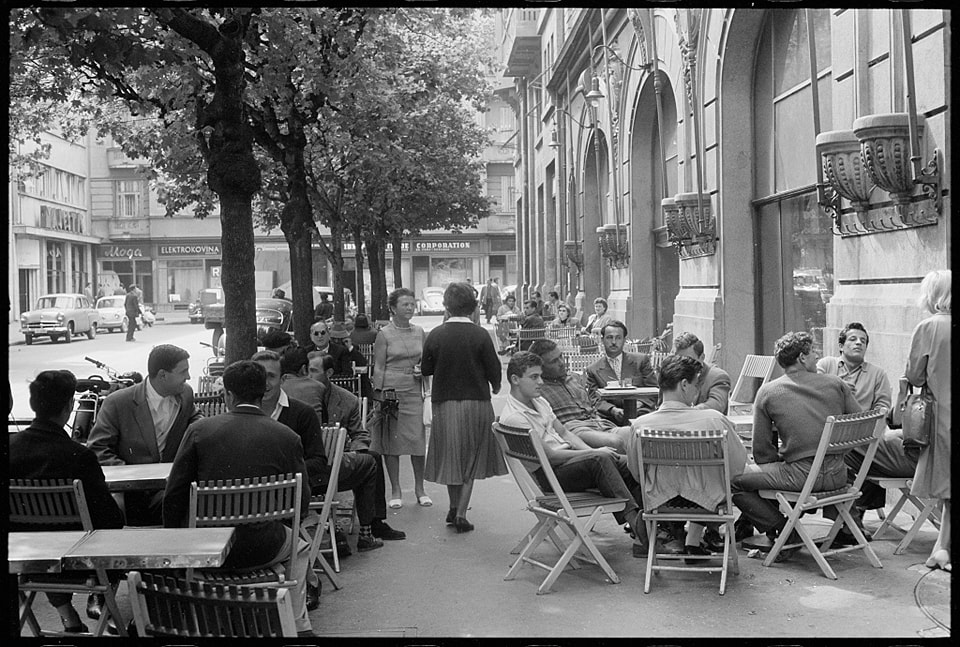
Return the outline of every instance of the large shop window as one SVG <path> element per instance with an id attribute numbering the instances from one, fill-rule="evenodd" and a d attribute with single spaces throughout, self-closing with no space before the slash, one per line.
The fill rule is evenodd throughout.
<path id="1" fill-rule="evenodd" d="M 121 285 L 124 289 L 131 283 L 135 283 L 143 292 L 143 303 L 148 304 L 154 302 L 152 274 L 152 261 L 147 260 L 139 261 L 102 261 L 102 271 L 112 271 L 117 274 Z"/>
<path id="2" fill-rule="evenodd" d="M 774 341 L 787 331 L 807 331 L 813 334 L 818 350 L 823 351 L 823 329 L 826 324 L 826 306 L 834 292 L 833 260 L 834 244 L 830 218 L 823 213 L 816 201 L 816 163 L 808 33 L 805 13 L 803 9 L 770 11 L 760 39 L 754 73 L 754 109 L 756 213 L 757 248 L 759 257 L 758 298 L 760 352 L 772 353 Z M 818 73 L 817 78 L 821 130 L 831 130 L 831 55 L 830 10 L 812 10 Z"/>
<path id="3" fill-rule="evenodd" d="M 468 277 L 472 278 L 473 273 L 473 258 L 441 257 L 431 257 L 430 262 L 430 285 L 433 286 L 445 287 L 453 282 L 461 282 L 466 281 Z"/>

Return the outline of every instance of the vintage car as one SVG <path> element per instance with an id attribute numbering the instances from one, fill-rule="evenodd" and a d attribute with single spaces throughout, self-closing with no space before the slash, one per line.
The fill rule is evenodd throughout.
<path id="1" fill-rule="evenodd" d="M 124 303 L 125 299 L 125 295 L 112 295 L 102 297 L 97 300 L 96 307 L 100 318 L 99 329 L 105 331 L 111 331 L 116 330 L 122 332 L 126 332 L 129 323 L 126 315 Z"/>
<path id="2" fill-rule="evenodd" d="M 36 337 L 47 336 L 55 343 L 62 337 L 66 343 L 71 342 L 74 335 L 84 333 L 91 339 L 95 337 L 100 321 L 99 312 L 85 295 L 74 293 L 55 293 L 42 296 L 38 299 L 35 308 L 21 315 L 21 331 L 24 335 L 26 344 L 30 345 Z"/>
<path id="3" fill-rule="evenodd" d="M 223 311 L 224 297 L 222 288 L 209 288 L 199 290 L 196 301 L 192 304 L 189 313 L 191 323 L 204 323 L 207 329 L 211 329 L 223 326 Z"/>
<path id="4" fill-rule="evenodd" d="M 290 332 L 292 328 L 293 302 L 287 299 L 267 298 L 256 298 L 256 307 L 257 338 L 259 342 L 265 334 L 273 330 L 278 330 L 282 332 Z"/>
<path id="5" fill-rule="evenodd" d="M 417 302 L 418 310 L 418 314 L 427 315 L 444 314 L 445 310 L 443 303 L 444 288 L 438 287 L 426 287 L 421 290 L 421 299 Z"/>

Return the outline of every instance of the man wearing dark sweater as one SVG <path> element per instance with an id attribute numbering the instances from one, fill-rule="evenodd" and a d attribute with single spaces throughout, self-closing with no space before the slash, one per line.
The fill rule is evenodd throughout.
<path id="1" fill-rule="evenodd" d="M 754 406 L 753 437 L 753 455 L 757 465 L 732 480 L 733 501 L 752 525 L 769 536 L 776 536 L 787 522 L 775 503 L 760 497 L 756 490 L 766 489 L 801 490 L 808 475 L 828 416 L 858 412 L 862 410 L 849 385 L 836 376 L 817 374 L 816 366 L 819 355 L 813 348 L 813 338 L 806 332 L 791 332 L 778 339 L 774 346 L 777 363 L 786 371 L 783 376 L 764 385 L 758 391 Z M 828 455 L 824 460 L 817 486 L 817 490 L 829 490 L 843 487 L 846 482 L 846 467 L 842 455 Z"/>

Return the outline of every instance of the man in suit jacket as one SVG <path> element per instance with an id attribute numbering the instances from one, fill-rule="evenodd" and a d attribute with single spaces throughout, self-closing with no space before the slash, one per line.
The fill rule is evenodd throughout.
<path id="1" fill-rule="evenodd" d="M 94 528 L 122 528 L 124 523 L 123 514 L 108 490 L 102 469 L 93 452 L 70 438 L 63 429 L 72 412 L 77 380 L 69 370 L 47 370 L 40 372 L 30 385 L 30 406 L 37 415 L 30 426 L 15 434 L 9 434 L 9 453 L 8 476 L 12 479 L 80 479 Z M 65 631 L 69 633 L 87 633 L 87 628 L 72 605 L 72 593 L 51 592 L 46 595 L 52 606 L 58 609 Z M 50 530 L 48 526 L 38 527 L 11 525 L 9 531 Z M 64 530 L 72 528 L 59 527 Z"/>
<path id="2" fill-rule="evenodd" d="M 730 376 L 726 371 L 705 362 L 704 347 L 703 343 L 694 333 L 684 332 L 675 339 L 675 354 L 690 357 L 701 362 L 703 367 L 698 384 L 698 396 L 694 404 L 694 408 L 701 409 L 713 409 L 726 415 L 728 406 L 731 383 Z"/>
<path id="3" fill-rule="evenodd" d="M 184 527 L 188 525 L 190 483 L 194 481 L 237 479 L 299 473 L 302 479 L 301 515 L 309 512 L 310 488 L 301 440 L 290 428 L 270 418 L 260 408 L 266 388 L 266 372 L 258 362 L 246 360 L 232 363 L 223 373 L 224 397 L 228 412 L 198 422 L 191 426 L 184 437 L 171 469 L 163 501 L 164 527 Z M 276 564 L 288 558 L 287 548 L 291 532 L 299 532 L 278 521 L 238 526 L 233 546 L 224 564 L 224 568 L 249 568 Z M 291 591 L 298 635 L 313 635 L 306 607 L 306 577 L 309 543 L 300 539 L 291 575 L 298 583 Z"/>
<path id="4" fill-rule="evenodd" d="M 585 370 L 587 388 L 592 396 L 596 396 L 597 390 L 606 386 L 607 382 L 615 380 L 629 380 L 633 386 L 657 386 L 657 381 L 648 355 L 641 353 L 628 353 L 623 350 L 628 328 L 622 322 L 614 320 L 603 326 L 601 332 L 605 355 Z M 622 408 L 601 399 L 597 404 L 597 412 L 619 425 L 628 424 Z M 643 399 L 638 402 L 638 415 L 642 415 L 654 409 L 656 399 L 653 395 L 650 399 Z"/>
<path id="5" fill-rule="evenodd" d="M 202 416 L 193 403 L 193 392 L 187 381 L 190 377 L 187 351 L 174 345 L 162 344 L 152 349 L 148 358 L 148 377 L 139 384 L 110 394 L 104 401 L 88 440 L 88 447 L 95 452 L 101 465 L 115 465 L 172 462 L 188 426 Z M 131 525 L 161 525 L 162 490 L 145 492 L 130 492 L 125 495 L 127 523 Z"/>

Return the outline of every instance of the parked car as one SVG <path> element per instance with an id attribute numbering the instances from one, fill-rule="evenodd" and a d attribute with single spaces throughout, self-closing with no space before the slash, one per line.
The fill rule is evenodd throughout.
<path id="1" fill-rule="evenodd" d="M 224 298 L 222 288 L 209 288 L 200 290 L 194 303 L 198 304 L 199 315 L 190 314 L 191 322 L 204 323 L 207 329 L 222 327 L 223 323 L 223 310 Z"/>
<path id="2" fill-rule="evenodd" d="M 74 334 L 85 333 L 90 340 L 95 337 L 100 321 L 99 312 L 85 295 L 76 293 L 55 293 L 42 296 L 38 299 L 35 308 L 21 315 L 21 331 L 24 335 L 26 344 L 30 345 L 36 337 L 47 336 L 55 343 L 62 337 L 66 343 L 71 342 Z"/>
<path id="3" fill-rule="evenodd" d="M 100 317 L 99 329 L 109 332 L 115 330 L 122 332 L 126 332 L 129 322 L 125 312 L 124 301 L 126 296 L 120 295 L 112 295 L 99 298 L 96 303 L 96 308 Z"/>
<path id="4" fill-rule="evenodd" d="M 282 332 L 290 332 L 292 328 L 293 302 L 287 299 L 265 298 L 256 298 L 256 307 L 257 337 L 259 343 L 265 334 L 273 330 L 278 330 Z"/>
<path id="5" fill-rule="evenodd" d="M 334 291 L 332 287 L 328 286 L 315 286 L 313 288 L 313 304 L 311 313 L 321 301 L 320 294 L 328 294 L 328 298 L 332 303 L 334 299 Z M 345 312 L 346 316 L 350 317 L 354 317 L 358 311 L 355 303 L 354 303 L 352 291 L 348 288 L 344 288 Z M 292 297 L 292 283 L 288 281 L 276 287 L 282 290 L 288 299 Z"/>
<path id="6" fill-rule="evenodd" d="M 418 313 L 422 315 L 445 314 L 445 308 L 443 304 L 444 288 L 430 286 L 432 287 L 426 287 L 421 290 L 421 298 L 418 302 Z"/>

